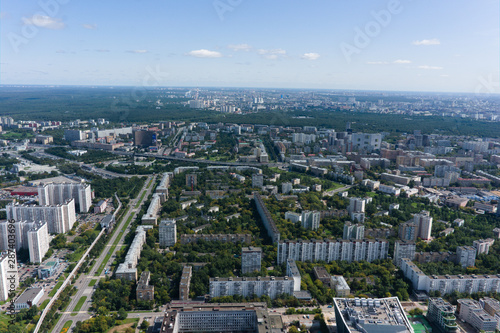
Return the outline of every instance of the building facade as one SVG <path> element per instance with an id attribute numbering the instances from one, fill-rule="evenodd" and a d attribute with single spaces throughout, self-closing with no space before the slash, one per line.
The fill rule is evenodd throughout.
<path id="1" fill-rule="evenodd" d="M 227 278 L 211 278 L 209 283 L 210 295 L 212 298 L 216 297 L 238 295 L 246 297 L 250 297 L 255 294 L 259 297 L 266 295 L 273 299 L 282 294 L 293 295 L 294 289 L 294 280 L 288 277 L 231 277 Z"/>
<path id="2" fill-rule="evenodd" d="M 16 221 L 46 221 L 48 226 L 48 232 L 51 234 L 65 233 L 71 230 L 76 220 L 75 205 L 75 199 L 69 199 L 63 203 L 51 206 L 20 205 L 17 203 L 11 203 L 6 206 L 7 216 L 8 220 L 13 219 Z"/>
<path id="3" fill-rule="evenodd" d="M 10 292 L 13 291 L 19 287 L 19 277 L 18 273 L 17 264 L 16 251 L 12 251 L 10 252 L 0 253 L 0 301 L 7 301 Z"/>
<path id="4" fill-rule="evenodd" d="M 43 222 L 39 223 L 35 223 L 33 227 L 27 231 L 29 255 L 30 257 L 30 262 L 35 263 L 41 263 L 45 255 L 49 249 L 49 236 L 48 232 L 47 223 Z"/>
<path id="5" fill-rule="evenodd" d="M 394 253 L 394 262 L 397 267 L 401 267 L 401 259 L 406 258 L 414 261 L 416 249 L 416 245 L 414 241 L 405 241 L 399 240 L 395 242 Z"/>
<path id="6" fill-rule="evenodd" d="M 427 319 L 436 326 L 437 326 L 439 330 L 445 333 L 450 333 L 455 332 L 459 329 L 456 323 L 456 318 L 454 314 L 456 310 L 456 307 L 445 301 L 441 298 L 429 298 L 429 302 L 427 315 Z"/>
<path id="7" fill-rule="evenodd" d="M 320 224 L 320 212 L 318 211 L 303 211 L 301 217 L 302 228 L 316 230 L 319 228 Z"/>
<path id="8" fill-rule="evenodd" d="M 42 184 L 38 186 L 39 205 L 44 206 L 51 206 L 65 203 L 69 199 L 75 199 L 75 209 L 81 212 L 88 212 L 92 204 L 92 192 L 90 184 L 78 183 L 51 183 L 49 184 Z"/>
<path id="9" fill-rule="evenodd" d="M 241 265 L 242 265 L 241 269 L 243 274 L 251 273 L 256 271 L 260 271 L 261 269 L 262 249 L 259 247 L 253 247 L 243 247 L 241 257 Z"/>
<path id="10" fill-rule="evenodd" d="M 330 262 L 338 260 L 346 261 L 350 262 L 355 261 L 366 261 L 371 262 L 380 259 L 386 259 L 388 255 L 388 250 L 389 244 L 387 240 L 366 239 L 364 240 L 338 240 L 324 239 L 326 240 L 294 241 L 281 241 L 278 245 L 278 264 L 284 263 L 287 259 L 292 259 L 296 261 L 308 261 L 312 262 L 321 261 Z"/>
<path id="11" fill-rule="evenodd" d="M 160 222 L 159 229 L 159 243 L 161 247 L 165 247 L 174 246 L 177 241 L 176 225 L 176 221 L 172 219 L 167 219 L 169 220 L 163 220 Z"/>

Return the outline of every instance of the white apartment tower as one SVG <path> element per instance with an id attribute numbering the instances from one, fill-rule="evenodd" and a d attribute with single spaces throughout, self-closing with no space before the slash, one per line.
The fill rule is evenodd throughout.
<path id="1" fill-rule="evenodd" d="M 347 240 L 354 239 L 363 239 L 364 237 L 364 225 L 360 224 L 354 224 L 350 222 L 346 222 L 344 225 L 343 234 L 343 239 Z"/>
<path id="2" fill-rule="evenodd" d="M 302 226 L 303 228 L 308 229 L 316 230 L 319 228 L 320 224 L 320 212 L 316 211 L 303 211 L 302 214 L 301 218 Z"/>
<path id="3" fill-rule="evenodd" d="M 47 224 L 46 222 L 40 222 L 42 223 L 37 223 L 27 232 L 29 253 L 30 257 L 30 262 L 35 263 L 41 263 L 45 255 L 49 249 L 49 238 Z"/>
<path id="4" fill-rule="evenodd" d="M 414 261 L 416 249 L 416 245 L 414 241 L 398 240 L 395 242 L 394 255 L 394 262 L 398 268 L 399 267 L 401 266 L 401 261 L 403 258 L 407 258 Z"/>
<path id="5" fill-rule="evenodd" d="M 51 206 L 20 205 L 17 203 L 11 203 L 6 206 L 7 220 L 13 219 L 16 221 L 45 221 L 48 225 L 48 232 L 51 234 L 56 234 L 69 232 L 73 226 L 76 220 L 75 205 L 75 199 L 69 199 L 63 203 Z"/>
<path id="6" fill-rule="evenodd" d="M 92 203 L 92 198 L 91 187 L 89 184 L 79 183 L 52 183 L 48 184 L 41 184 L 38 188 L 39 203 L 41 206 L 45 206 L 61 204 L 70 199 L 75 199 L 75 207 L 80 212 L 88 212 Z"/>
<path id="7" fill-rule="evenodd" d="M 177 241 L 176 225 L 176 221 L 172 219 L 166 219 L 168 220 L 163 220 L 160 222 L 159 229 L 159 242 L 161 247 L 167 247 L 175 245 Z"/>
<path id="8" fill-rule="evenodd" d="M 19 279 L 17 267 L 16 251 L 9 252 L 11 253 L 5 252 L 0 254 L 0 301 L 5 301 L 9 298 L 9 294 L 10 290 L 14 290 L 19 287 Z"/>

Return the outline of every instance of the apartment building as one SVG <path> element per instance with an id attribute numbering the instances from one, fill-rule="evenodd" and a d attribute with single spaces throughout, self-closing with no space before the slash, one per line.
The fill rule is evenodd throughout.
<path id="1" fill-rule="evenodd" d="M 300 240 L 294 241 L 280 241 L 278 245 L 278 264 L 284 263 L 288 259 L 292 259 L 296 261 L 309 261 L 313 262 L 320 261 L 331 262 L 337 260 L 348 261 L 348 262 L 364 260 L 370 262 L 379 259 L 386 259 L 388 255 L 388 250 L 389 244 L 387 240 L 368 239 L 360 240 L 338 240 L 312 240 L 304 241 Z"/>

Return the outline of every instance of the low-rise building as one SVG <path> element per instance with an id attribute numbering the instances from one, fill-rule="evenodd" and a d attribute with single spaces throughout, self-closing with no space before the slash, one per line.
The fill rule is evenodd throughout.
<path id="1" fill-rule="evenodd" d="M 141 274 L 137 284 L 136 291 L 136 297 L 138 301 L 153 301 L 154 299 L 154 286 L 150 285 L 149 286 L 150 278 L 150 272 L 148 271 L 143 271 Z"/>
<path id="2" fill-rule="evenodd" d="M 28 309 L 35 305 L 38 305 L 40 301 L 44 294 L 44 292 L 43 288 L 27 288 L 14 302 L 14 307 L 15 311 L 18 311 L 22 309 Z"/>
<path id="3" fill-rule="evenodd" d="M 179 288 L 179 299 L 182 300 L 189 300 L 190 283 L 192 275 L 192 267 L 190 266 L 184 266 L 182 272 Z"/>
<path id="4" fill-rule="evenodd" d="M 354 333 L 358 332 L 371 333 L 383 332 L 392 333 L 402 333 L 404 332 L 413 333 L 414 331 L 408 319 L 402 306 L 397 297 L 390 297 L 388 298 L 373 299 L 359 298 L 333 298 L 333 304 L 337 329 L 337 333 Z"/>

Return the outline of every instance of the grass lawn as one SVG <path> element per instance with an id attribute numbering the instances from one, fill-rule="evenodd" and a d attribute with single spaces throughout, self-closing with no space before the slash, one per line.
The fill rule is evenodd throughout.
<path id="1" fill-rule="evenodd" d="M 44 300 L 40 306 L 41 311 L 42 310 L 45 309 L 45 308 L 49 302 L 51 300 L 47 299 L 45 300 Z"/>
<path id="2" fill-rule="evenodd" d="M 9 316 L 5 314 L 7 313 L 0 313 L 0 323 L 5 323 L 5 326 L 8 326 L 10 321 L 11 320 L 13 319 Z"/>
<path id="3" fill-rule="evenodd" d="M 69 329 L 73 322 L 72 320 L 67 320 L 69 321 L 66 321 L 62 328 L 61 333 L 67 333 Z"/>
<path id="4" fill-rule="evenodd" d="M 89 282 L 88 286 L 92 287 L 97 283 L 97 279 L 93 279 Z"/>
<path id="5" fill-rule="evenodd" d="M 63 281 L 59 281 L 52 290 L 49 294 L 48 296 L 51 297 L 53 297 L 56 293 L 59 288 L 60 288 L 63 283 Z"/>
<path id="6" fill-rule="evenodd" d="M 82 296 L 79 300 L 75 307 L 73 311 L 76 312 L 80 311 L 81 308 L 85 302 L 87 298 L 87 296 Z M 73 314 L 76 315 L 76 313 Z"/>
<path id="7" fill-rule="evenodd" d="M 138 326 L 139 324 L 139 318 L 129 318 L 122 320 L 120 325 L 116 325 L 116 326 L 111 328 L 106 332 L 109 333 L 116 333 L 125 332 L 125 331 L 128 327 L 132 327 L 134 324 L 135 322 Z M 121 321 L 116 321 L 119 322 Z"/>

